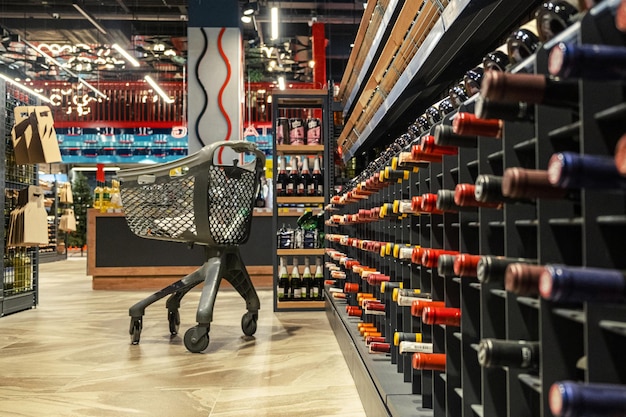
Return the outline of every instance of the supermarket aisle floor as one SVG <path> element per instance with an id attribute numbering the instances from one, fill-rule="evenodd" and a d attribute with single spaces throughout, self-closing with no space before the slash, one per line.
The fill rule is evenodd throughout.
<path id="1" fill-rule="evenodd" d="M 0 318 L 0 416 L 69 416 L 73 417 L 134 416 L 172 417 L 299 416 L 365 416 L 352 378 L 323 312 L 272 313 L 272 291 L 259 291 L 262 305 L 256 334 L 253 339 L 244 337 L 239 324 L 246 304 L 236 292 L 225 290 L 218 293 L 208 351 L 203 354 L 191 354 L 184 348 L 181 335 L 170 339 L 164 299 L 147 309 L 140 344 L 130 345 L 128 307 L 148 295 L 150 291 L 91 291 L 91 278 L 85 275 L 85 258 L 71 258 L 66 261 L 44 264 L 40 268 L 40 300 L 38 308 Z M 199 291 L 193 291 L 184 298 L 181 308 L 181 334 L 194 324 Z"/>

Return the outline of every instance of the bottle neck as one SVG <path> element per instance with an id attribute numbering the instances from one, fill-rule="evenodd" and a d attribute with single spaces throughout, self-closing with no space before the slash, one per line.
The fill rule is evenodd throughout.
<path id="1" fill-rule="evenodd" d="M 314 167 L 313 172 L 314 174 L 318 174 L 321 173 L 320 164 L 319 158 L 317 156 L 314 161 Z"/>
<path id="2" fill-rule="evenodd" d="M 303 158 L 302 174 L 309 174 L 309 165 L 308 158 L 306 157 Z"/>

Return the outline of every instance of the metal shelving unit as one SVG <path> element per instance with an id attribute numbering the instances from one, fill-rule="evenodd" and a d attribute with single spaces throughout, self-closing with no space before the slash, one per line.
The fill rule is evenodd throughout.
<path id="1" fill-rule="evenodd" d="M 475 277 L 439 276 L 437 269 L 333 242 L 330 246 L 390 277 L 405 288 L 418 288 L 462 312 L 461 327 L 426 325 L 406 308 L 395 305 L 377 287 L 366 283 L 352 272 L 347 272 L 347 281 L 360 283 L 362 292 L 371 292 L 386 305 L 385 316 L 351 317 L 345 313 L 346 300 L 328 299 L 327 314 L 356 382 L 368 415 L 427 416 L 551 417 L 547 393 L 554 382 L 568 380 L 596 383 L 626 384 L 626 365 L 622 359 L 626 346 L 626 307 L 620 304 L 592 303 L 560 305 L 536 296 L 521 296 L 505 290 L 502 283 L 481 283 Z M 332 232 L 360 239 L 454 250 L 464 253 L 535 259 L 537 264 L 561 264 L 625 270 L 626 260 L 621 253 L 626 244 L 624 190 L 581 189 L 579 199 L 538 199 L 534 202 L 506 203 L 503 209 L 482 208 L 455 213 L 429 214 L 335 227 Z M 624 82 L 580 80 L 579 85 L 580 99 L 578 109 L 536 106 L 534 122 L 505 122 L 502 139 L 478 138 L 478 148 L 459 148 L 459 155 L 444 156 L 442 163 L 431 163 L 401 183 L 391 185 L 361 201 L 344 206 L 338 213 L 353 213 L 398 200 L 474 182 L 480 174 L 502 175 L 505 169 L 512 167 L 546 169 L 551 154 L 562 151 L 573 151 L 585 155 L 613 155 L 616 142 L 626 131 L 622 123 L 626 92 Z M 538 369 L 482 368 L 477 359 L 477 343 L 484 338 L 539 341 L 540 363 Z M 614 9 L 620 1 L 605 1 L 584 15 L 579 24 L 559 38 L 590 44 L 626 45 L 626 36 L 614 28 Z M 410 359 L 399 354 L 392 341 L 395 331 L 421 333 L 424 341 L 433 343 L 435 351 L 447 354 L 445 372 L 413 370 Z M 370 355 L 355 325 L 360 321 L 371 321 L 393 347 L 388 355 Z M 546 74 L 548 53 L 555 40 L 544 46 L 516 70 Z M 460 110 L 473 112 L 473 101 L 469 100 Z M 442 123 L 451 124 L 448 116 Z"/>
<path id="2" fill-rule="evenodd" d="M 17 192 L 21 189 L 38 183 L 37 177 L 38 173 L 36 165 L 16 165 L 11 140 L 11 131 L 14 121 L 14 107 L 30 103 L 36 103 L 36 99 L 0 79 L 0 97 L 4 97 L 4 105 L 0 107 L 0 120 L 5 120 L 0 125 L 0 133 L 4 139 L 0 143 L 0 154 L 6 155 L 0 163 L 0 187 L 4 197 L 0 199 L 4 216 L 4 225 L 0 242 L 0 248 L 4 254 L 2 262 L 2 279 L 0 283 L 0 316 L 6 315 L 35 307 L 38 303 L 38 272 L 39 256 L 37 247 L 7 247 L 6 239 L 9 222 L 9 215 L 17 203 L 16 198 Z"/>
<path id="3" fill-rule="evenodd" d="M 273 216 L 273 230 L 278 231 L 281 224 L 289 224 L 295 226 L 295 222 L 301 213 L 297 214 L 290 209 L 286 216 L 282 211 L 281 207 L 295 206 L 308 204 L 322 206 L 328 202 L 330 180 L 329 176 L 332 154 L 328 144 L 332 134 L 329 94 L 328 90 L 296 90 L 277 92 L 273 94 L 274 149 L 276 150 L 275 158 L 284 155 L 295 155 L 302 156 L 313 155 L 322 156 L 325 196 L 278 196 L 274 193 Z M 276 122 L 279 117 L 296 117 L 305 118 L 312 115 L 320 118 L 322 122 L 322 145 L 291 145 L 277 144 L 276 133 Z M 274 311 L 323 310 L 325 305 L 323 300 L 278 300 L 276 289 L 278 285 L 278 279 L 279 257 L 295 258 L 301 259 L 306 258 L 313 259 L 324 256 L 324 248 L 313 248 L 311 249 L 275 249 L 273 262 L 274 280 Z M 274 162 L 273 178 L 277 178 L 278 162 Z M 320 210 L 316 208 L 310 208 L 315 212 Z"/>

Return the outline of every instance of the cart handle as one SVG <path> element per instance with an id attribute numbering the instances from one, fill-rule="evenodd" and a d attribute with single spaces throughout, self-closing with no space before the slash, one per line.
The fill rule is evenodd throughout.
<path id="1" fill-rule="evenodd" d="M 208 162 L 212 163 L 215 151 L 221 147 L 226 146 L 231 148 L 236 152 L 243 153 L 245 152 L 254 154 L 257 159 L 255 162 L 255 169 L 258 171 L 264 168 L 265 162 L 265 156 L 263 152 L 259 150 L 254 143 L 245 141 L 218 141 L 204 147 L 198 151 L 188 156 L 177 159 L 177 160 L 161 164 L 127 169 L 118 171 L 116 176 L 120 181 L 136 179 L 143 176 L 147 183 L 152 183 L 156 177 L 164 175 L 169 175 L 172 169 L 178 168 L 183 166 L 192 167 Z M 147 180 L 148 176 L 153 180 Z"/>

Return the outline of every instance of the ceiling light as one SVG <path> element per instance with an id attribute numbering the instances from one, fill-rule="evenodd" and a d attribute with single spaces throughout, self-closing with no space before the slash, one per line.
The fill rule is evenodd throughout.
<path id="1" fill-rule="evenodd" d="M 251 0 L 253 1 L 249 1 L 244 5 L 243 10 L 243 15 L 245 16 L 249 16 L 253 15 L 257 10 L 258 12 L 258 2 L 255 0 Z"/>
<path id="2" fill-rule="evenodd" d="M 170 104 L 174 102 L 174 99 L 173 99 L 166 94 L 164 90 L 148 75 L 147 74 L 144 78 L 150 85 L 160 97 L 164 99 L 166 103 Z"/>
<path id="3" fill-rule="evenodd" d="M 251 23 L 252 21 L 252 17 L 244 14 L 241 18 L 241 21 L 244 23 Z"/>
<path id="4" fill-rule="evenodd" d="M 97 21 L 94 17 L 85 10 L 78 4 L 74 2 L 73 4 L 72 4 L 75 9 L 82 15 L 97 29 L 103 34 L 107 35 L 107 32 Z"/>
<path id="5" fill-rule="evenodd" d="M 279 34 L 278 33 L 278 8 L 276 7 L 272 7 L 270 12 L 271 16 L 271 40 L 275 40 L 278 39 Z"/>
<path id="6" fill-rule="evenodd" d="M 112 47 L 114 49 L 124 57 L 131 65 L 135 67 L 139 67 L 140 63 L 124 49 L 117 44 L 113 44 Z"/>
<path id="7" fill-rule="evenodd" d="M 35 96 L 41 100 L 47 103 L 50 103 L 51 101 L 49 98 L 42 95 L 36 92 L 30 88 L 12 79 L 1 73 L 0 74 L 0 78 L 13 85 L 29 93 Z"/>

